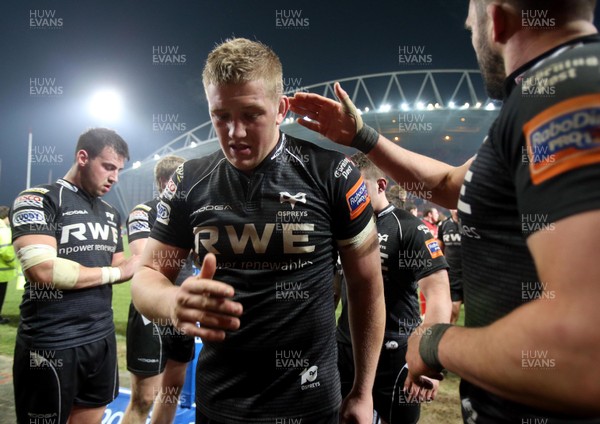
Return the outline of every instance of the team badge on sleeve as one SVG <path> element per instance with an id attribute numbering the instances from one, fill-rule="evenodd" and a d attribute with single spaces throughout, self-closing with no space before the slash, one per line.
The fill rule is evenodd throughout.
<path id="1" fill-rule="evenodd" d="M 600 93 L 573 98 L 559 103 L 541 113 L 528 122 L 523 128 L 526 142 L 530 173 L 533 184 L 538 185 L 556 176 L 581 167 L 593 164 L 600 164 Z"/>
<path id="2" fill-rule="evenodd" d="M 438 257 L 443 256 L 443 253 L 440 247 L 439 243 L 437 239 L 430 239 L 425 242 L 425 243 L 428 250 L 432 258 L 434 259 Z"/>
<path id="3" fill-rule="evenodd" d="M 370 198 L 365 184 L 362 177 L 360 177 L 356 184 L 346 193 L 346 198 L 350 213 L 351 220 L 353 220 L 359 216 L 370 203 Z"/>

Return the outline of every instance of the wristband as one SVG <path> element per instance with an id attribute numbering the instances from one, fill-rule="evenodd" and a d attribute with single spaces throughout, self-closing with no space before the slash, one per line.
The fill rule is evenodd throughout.
<path id="1" fill-rule="evenodd" d="M 102 274 L 101 281 L 102 284 L 111 284 L 121 279 L 121 272 L 119 268 L 117 267 L 102 267 L 101 270 Z"/>
<path id="2" fill-rule="evenodd" d="M 423 361 L 429 368 L 438 372 L 442 371 L 444 367 L 441 364 L 438 357 L 438 349 L 441 338 L 448 329 L 454 325 L 451 324 L 435 324 L 427 330 L 420 340 L 419 349 L 419 353 Z"/>
<path id="3" fill-rule="evenodd" d="M 357 132 L 352 141 L 350 146 L 355 148 L 367 154 L 374 148 L 378 141 L 379 136 L 378 132 L 369 126 L 364 124 L 361 129 Z"/>

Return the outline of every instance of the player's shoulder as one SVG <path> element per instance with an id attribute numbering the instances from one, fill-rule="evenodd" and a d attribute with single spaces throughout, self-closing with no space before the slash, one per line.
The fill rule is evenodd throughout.
<path id="1" fill-rule="evenodd" d="M 292 155 L 298 161 L 318 175 L 322 181 L 329 178 L 333 179 L 348 178 L 351 172 L 356 169 L 350 158 L 343 153 L 319 146 L 314 143 L 291 136 L 285 134 L 285 149 L 287 155 Z"/>
<path id="2" fill-rule="evenodd" d="M 13 202 L 12 210 L 20 209 L 25 207 L 44 208 L 44 200 L 53 200 L 59 195 L 60 187 L 55 183 L 49 184 L 40 185 L 28 188 L 20 192 Z"/>
<path id="3" fill-rule="evenodd" d="M 134 206 L 129 213 L 128 217 L 128 221 L 141 220 L 148 221 L 149 215 L 153 209 L 155 209 L 159 199 L 153 199 L 146 202 L 140 203 Z"/>
<path id="4" fill-rule="evenodd" d="M 188 160 L 177 167 L 172 177 L 173 187 L 169 182 L 161 197 L 170 190 L 173 192 L 176 190 L 189 190 L 190 186 L 195 184 L 206 176 L 214 172 L 220 167 L 226 165 L 227 161 L 221 149 L 218 150 L 208 155 Z"/>

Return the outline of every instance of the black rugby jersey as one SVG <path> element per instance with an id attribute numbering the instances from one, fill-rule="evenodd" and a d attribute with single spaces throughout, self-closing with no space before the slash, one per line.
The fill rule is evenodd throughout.
<path id="1" fill-rule="evenodd" d="M 419 303 L 417 291 L 419 280 L 441 269 L 447 269 L 448 265 L 441 250 L 438 242 L 424 223 L 407 211 L 397 208 L 391 204 L 378 214 L 376 223 L 379 238 L 386 311 L 385 343 L 391 340 L 398 341 L 401 345 L 405 344 L 408 337 L 415 328 L 421 324 Z M 347 312 L 345 296 L 342 296 L 343 307 L 338 324 L 337 340 L 351 345 L 350 331 Z"/>
<path id="2" fill-rule="evenodd" d="M 156 220 L 156 207 L 160 200 L 157 198 L 144 203 L 139 204 L 134 207 L 129 214 L 126 223 L 128 238 L 128 242 L 149 238 L 151 230 Z M 177 263 L 182 265 L 175 282 L 176 285 L 181 285 L 185 279 L 194 274 L 193 263 L 193 254 L 190 254 L 186 260 Z M 160 258 L 165 261 L 172 260 L 169 258 Z"/>
<path id="3" fill-rule="evenodd" d="M 505 85 L 505 104 L 490 130 L 465 178 L 458 206 L 462 229 L 465 325 L 470 327 L 485 326 L 501 318 L 524 303 L 543 296 L 544 282 L 540 282 L 526 242 L 527 236 L 543 228 L 551 229 L 556 221 L 575 214 L 600 208 L 600 36 L 595 35 L 574 40 L 549 52 L 525 65 L 507 78 Z M 523 417 L 554 417 L 558 416 L 501 399 L 463 381 L 462 396 L 468 395 L 476 411 L 478 398 L 485 399 L 483 409 L 494 410 L 499 423 L 501 418 L 511 422 L 521 421 Z M 572 289 L 578 289 L 575 281 Z"/>
<path id="4" fill-rule="evenodd" d="M 53 236 L 56 240 L 58 257 L 69 259 L 87 267 L 111 266 L 113 253 L 123 251 L 120 229 L 121 222 L 118 211 L 100 198 L 91 196 L 62 178 L 53 183 L 24 190 L 14 201 L 10 217 L 14 240 L 22 236 L 36 234 Z M 29 348 L 52 348 L 63 349 L 81 345 L 101 339 L 114 332 L 112 305 L 112 288 L 110 284 L 75 290 L 56 290 L 45 287 L 40 288 L 28 280 L 20 307 L 21 315 L 17 338 Z"/>
<path id="5" fill-rule="evenodd" d="M 460 228 L 459 224 L 450 217 L 442 222 L 439 226 L 438 235 L 438 239 L 442 241 L 444 248 L 444 255 L 450 267 L 448 272 L 451 279 L 458 278 L 462 278 L 462 261 L 461 238 Z"/>
<path id="6" fill-rule="evenodd" d="M 235 289 L 235 299 L 244 306 L 240 329 L 229 333 L 223 343 L 205 343 L 198 362 L 197 379 L 197 406 L 204 414 L 217 421 L 229 423 L 249 422 L 268 423 L 286 419 L 308 419 L 331 412 L 340 406 L 340 389 L 336 358 L 335 323 L 332 282 L 337 254 L 337 244 L 345 245 L 362 238 L 374 228 L 373 213 L 366 187 L 359 172 L 343 154 L 322 149 L 310 143 L 282 134 L 278 144 L 268 157 L 248 176 L 232 166 L 220 151 L 201 159 L 187 161 L 174 173 L 175 183 L 165 190 L 157 207 L 157 220 L 150 236 L 169 245 L 195 249 L 200 262 L 209 251 L 217 256 L 217 269 L 214 279 L 231 284 Z"/>

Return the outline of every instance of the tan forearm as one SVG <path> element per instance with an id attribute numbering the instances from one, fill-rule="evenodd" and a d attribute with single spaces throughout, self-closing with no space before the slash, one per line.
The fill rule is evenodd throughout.
<path id="1" fill-rule="evenodd" d="M 513 401 L 545 409 L 573 413 L 600 413 L 600 405 L 597 401 L 600 397 L 600 373 L 597 366 L 597 355 L 589 354 L 600 350 L 600 339 L 593 329 L 595 324 L 582 325 L 567 303 L 538 300 L 525 305 L 490 326 L 481 328 L 466 328 L 454 327 L 447 331 L 439 344 L 439 358 L 444 367 L 484 389 Z"/>
<path id="2" fill-rule="evenodd" d="M 388 175 L 409 191 L 415 192 L 417 196 L 423 196 L 422 191 L 427 191 L 431 196 L 429 200 L 441 206 L 455 209 L 457 204 L 462 184 L 471 160 L 459 167 L 455 167 L 431 158 L 406 150 L 380 135 L 377 145 L 367 156 Z"/>
<path id="3" fill-rule="evenodd" d="M 134 275 L 131 281 L 132 300 L 136 309 L 142 314 L 150 319 L 170 319 L 174 302 L 171 302 L 177 291 L 177 286 L 173 285 L 163 274 L 149 267 L 142 266 Z"/>

